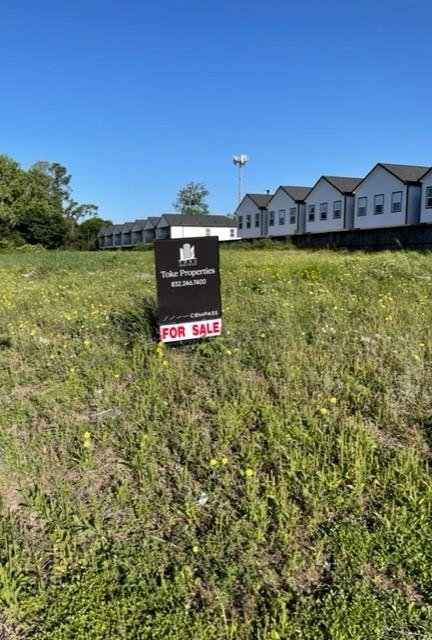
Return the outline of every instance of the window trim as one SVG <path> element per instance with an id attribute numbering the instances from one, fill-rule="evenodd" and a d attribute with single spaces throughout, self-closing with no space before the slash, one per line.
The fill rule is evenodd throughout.
<path id="1" fill-rule="evenodd" d="M 297 207 L 294 206 L 289 208 L 289 224 L 291 225 L 295 225 L 297 221 Z"/>
<path id="2" fill-rule="evenodd" d="M 285 225 L 286 217 L 286 209 L 282 209 L 278 210 L 278 222 L 279 226 L 283 226 Z"/>
<path id="3" fill-rule="evenodd" d="M 367 216 L 368 197 L 366 196 L 360 196 L 362 197 L 358 197 L 357 204 L 357 211 L 356 213 L 358 217 L 363 217 Z M 361 201 L 365 201 L 365 205 L 361 208 L 360 203 Z M 364 213 L 360 213 L 360 209 L 364 209 Z"/>
<path id="4" fill-rule="evenodd" d="M 243 227 L 243 216 L 238 216 L 238 229 L 242 229 Z"/>
<path id="5" fill-rule="evenodd" d="M 269 211 L 269 227 L 272 226 L 272 227 L 275 226 L 275 211 Z"/>
<path id="6" fill-rule="evenodd" d="M 342 200 L 335 200 L 337 201 L 333 201 L 333 219 L 341 219 L 342 217 Z M 338 202 L 340 206 L 339 209 L 336 209 L 335 206 Z M 339 211 L 339 215 L 337 216 L 335 216 L 335 212 L 338 211 Z"/>
<path id="7" fill-rule="evenodd" d="M 385 199 L 385 194 L 381 193 L 383 194 L 375 194 L 374 197 L 374 215 L 383 215 L 384 213 Z M 382 198 L 382 205 L 377 205 L 376 202 L 377 198 Z M 377 211 L 377 206 L 381 206 L 382 208 L 382 210 L 381 211 Z"/>
<path id="8" fill-rule="evenodd" d="M 425 208 L 428 209 L 432 209 L 432 185 L 430 185 L 425 187 Z M 431 203 L 431 204 L 427 204 L 429 200 Z M 430 195 L 427 194 L 430 193 Z"/>
<path id="9" fill-rule="evenodd" d="M 308 207 L 308 222 L 315 222 L 316 205 L 314 204 L 309 204 Z"/>
<path id="10" fill-rule="evenodd" d="M 251 214 L 247 214 L 246 217 L 246 229 L 251 229 Z"/>
<path id="11" fill-rule="evenodd" d="M 399 190 L 391 193 L 391 213 L 401 213 L 402 211 L 403 195 L 403 191 Z M 394 201 L 394 197 L 396 194 L 400 194 L 400 200 L 398 203 L 400 208 L 396 209 L 394 209 L 395 202 Z"/>
<path id="12" fill-rule="evenodd" d="M 320 212 L 319 210 L 320 217 L 320 221 L 324 221 L 328 220 L 328 202 L 323 202 L 321 203 L 320 204 Z M 323 207 L 325 207 L 325 210 L 323 210 Z"/>
<path id="13" fill-rule="evenodd" d="M 259 228 L 260 226 L 260 213 L 255 213 L 255 228 Z"/>

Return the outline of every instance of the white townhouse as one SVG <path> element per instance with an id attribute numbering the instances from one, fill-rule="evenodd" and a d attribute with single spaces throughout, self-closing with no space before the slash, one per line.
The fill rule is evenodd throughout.
<path id="1" fill-rule="evenodd" d="M 131 247 L 132 245 L 132 230 L 134 225 L 135 224 L 131 222 L 127 222 L 123 224 L 122 229 L 122 236 L 121 245 L 124 247 Z"/>
<path id="2" fill-rule="evenodd" d="M 144 243 L 148 243 L 153 241 L 156 237 L 156 228 L 160 221 L 160 216 L 151 216 L 146 219 L 144 226 L 143 237 Z"/>
<path id="3" fill-rule="evenodd" d="M 280 186 L 275 192 L 267 206 L 268 212 L 265 228 L 262 229 L 263 235 L 276 236 L 281 236 L 292 235 L 296 233 L 304 233 L 305 229 L 305 199 L 312 187 L 290 186 Z"/>
<path id="4" fill-rule="evenodd" d="M 144 219 L 137 219 L 133 224 L 131 231 L 132 238 L 131 239 L 133 247 L 144 243 L 144 228 L 146 220 Z"/>
<path id="5" fill-rule="evenodd" d="M 354 197 L 353 192 L 361 180 L 361 178 L 352 177 L 330 176 L 325 175 L 320 177 L 305 198 L 306 210 L 306 220 L 305 231 L 308 233 L 315 233 L 335 231 L 339 231 L 352 228 L 354 209 Z"/>
<path id="6" fill-rule="evenodd" d="M 237 223 L 235 219 L 226 216 L 205 214 L 195 215 L 171 214 L 162 214 L 156 229 L 156 239 L 198 237 L 217 236 L 220 241 L 236 240 L 239 239 L 237 233 Z"/>
<path id="7" fill-rule="evenodd" d="M 432 223 L 432 167 L 424 174 L 421 180 L 422 186 L 421 204 L 420 221 L 422 223 Z"/>
<path id="8" fill-rule="evenodd" d="M 238 206 L 234 213 L 237 223 L 237 232 L 239 237 L 246 239 L 259 238 L 265 235 L 265 230 L 267 219 L 267 207 L 268 203 L 272 197 L 268 191 L 266 194 L 246 194 Z"/>
<path id="9" fill-rule="evenodd" d="M 363 179 L 355 189 L 355 212 L 354 229 L 378 228 L 416 224 L 420 223 L 421 185 L 420 179 L 428 172 L 428 167 L 382 163 L 378 163 Z"/>

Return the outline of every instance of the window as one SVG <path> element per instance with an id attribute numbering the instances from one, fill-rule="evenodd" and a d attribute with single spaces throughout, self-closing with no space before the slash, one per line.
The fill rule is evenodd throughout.
<path id="1" fill-rule="evenodd" d="M 255 226 L 257 229 L 260 225 L 260 215 L 261 214 L 257 213 L 255 215 Z"/>
<path id="2" fill-rule="evenodd" d="M 279 210 L 279 225 L 285 225 L 285 217 L 286 211 L 284 208 L 283 210 Z"/>
<path id="3" fill-rule="evenodd" d="M 240 216 L 238 218 L 238 228 L 241 229 L 243 228 L 243 218 L 244 217 Z"/>
<path id="4" fill-rule="evenodd" d="M 403 192 L 399 191 L 397 192 L 393 192 L 391 198 L 391 212 L 401 212 L 402 210 L 402 193 Z"/>
<path id="5" fill-rule="evenodd" d="M 249 229 L 251 228 L 251 215 L 246 215 L 246 228 Z"/>
<path id="6" fill-rule="evenodd" d="M 327 220 L 328 208 L 328 203 L 321 203 L 320 206 L 320 220 Z"/>
<path id="7" fill-rule="evenodd" d="M 374 214 L 376 215 L 383 214 L 384 212 L 384 194 L 374 195 Z"/>
<path id="8" fill-rule="evenodd" d="M 367 197 L 362 197 L 358 198 L 358 204 L 357 215 L 360 216 L 366 216 L 367 214 Z"/>
<path id="9" fill-rule="evenodd" d="M 235 236 L 235 230 L 236 229 L 232 228 L 230 230 L 230 238 L 234 238 Z"/>
<path id="10" fill-rule="evenodd" d="M 269 214 L 269 226 L 274 226 L 275 222 L 275 213 L 274 211 L 270 211 Z"/>
<path id="11" fill-rule="evenodd" d="M 311 205 L 313 204 L 309 205 L 308 206 L 308 221 L 312 222 L 315 221 L 315 205 Z"/>
<path id="12" fill-rule="evenodd" d="M 426 187 L 426 202 L 425 204 L 426 208 L 432 208 L 432 187 Z"/>
<path id="13" fill-rule="evenodd" d="M 206 229 L 206 236 L 210 236 L 211 234 L 211 229 L 207 228 Z"/>
<path id="14" fill-rule="evenodd" d="M 291 207 L 289 210 L 289 220 L 290 224 L 295 224 L 296 222 L 296 207 Z"/>
<path id="15" fill-rule="evenodd" d="M 339 219 L 341 218 L 342 202 L 343 201 L 339 200 L 333 202 L 333 219 Z"/>

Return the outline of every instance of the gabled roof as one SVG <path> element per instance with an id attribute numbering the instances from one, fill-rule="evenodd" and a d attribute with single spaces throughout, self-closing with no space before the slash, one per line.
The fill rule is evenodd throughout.
<path id="1" fill-rule="evenodd" d="M 421 178 L 421 180 L 422 180 L 432 172 L 432 167 L 430 168 L 425 172 Z"/>
<path id="2" fill-rule="evenodd" d="M 157 227 L 160 220 L 160 216 L 151 216 L 146 219 L 144 227 L 146 229 L 151 229 Z"/>
<path id="3" fill-rule="evenodd" d="M 284 190 L 295 202 L 303 202 L 307 195 L 311 190 L 312 187 L 292 186 L 287 186 L 281 185 L 279 188 Z"/>
<path id="4" fill-rule="evenodd" d="M 344 194 L 351 194 L 354 190 L 362 180 L 362 178 L 356 177 L 351 177 L 329 176 L 321 176 L 339 191 Z"/>
<path id="5" fill-rule="evenodd" d="M 134 225 L 134 223 L 132 222 L 127 222 L 122 225 L 122 232 L 126 232 L 131 231 Z"/>
<path id="6" fill-rule="evenodd" d="M 146 219 L 138 219 L 134 221 L 132 229 L 133 231 L 138 230 L 143 230 L 146 222 Z"/>
<path id="7" fill-rule="evenodd" d="M 249 193 L 244 196 L 250 198 L 258 208 L 266 208 L 268 204 L 268 203 L 271 199 L 273 197 L 272 194 L 251 194 Z"/>
<path id="8" fill-rule="evenodd" d="M 429 167 L 413 165 L 407 165 L 384 163 L 377 163 L 366 175 L 357 186 L 356 188 L 367 179 L 376 168 L 380 167 L 387 171 L 395 177 L 405 184 L 418 182 L 428 171 Z"/>
<path id="9" fill-rule="evenodd" d="M 222 215 L 199 214 L 195 215 L 171 214 L 162 214 L 158 226 L 164 226 L 164 222 L 170 226 L 180 226 L 203 227 L 236 227 L 237 225 L 235 220 Z"/>
<path id="10" fill-rule="evenodd" d="M 321 180 L 324 180 L 342 194 L 351 194 L 358 185 L 363 179 L 355 177 L 350 177 L 334 176 L 322 175 L 310 190 L 308 195 L 314 190 Z"/>

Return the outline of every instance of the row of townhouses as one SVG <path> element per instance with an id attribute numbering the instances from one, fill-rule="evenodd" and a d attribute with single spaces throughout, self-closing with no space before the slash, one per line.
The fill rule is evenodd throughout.
<path id="1" fill-rule="evenodd" d="M 212 236 L 218 236 L 220 241 L 234 240 L 239 239 L 237 233 L 237 223 L 234 219 L 220 215 L 197 215 L 164 214 L 160 216 L 102 227 L 98 234 L 98 247 L 102 249 L 121 248 L 129 248 L 152 242 L 156 239 L 161 239 Z"/>
<path id="2" fill-rule="evenodd" d="M 432 223 L 432 167 L 379 163 L 364 177 L 321 176 L 313 187 L 291 186 L 281 186 L 272 194 L 246 194 L 235 211 L 239 238 L 250 238 L 361 229 L 368 229 L 428 223 Z"/>

